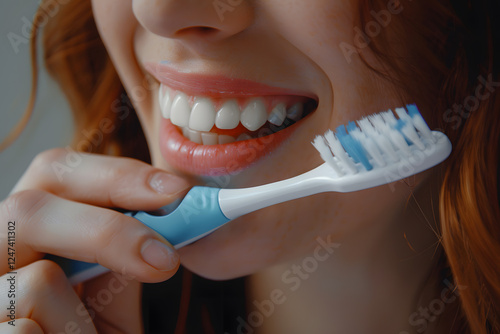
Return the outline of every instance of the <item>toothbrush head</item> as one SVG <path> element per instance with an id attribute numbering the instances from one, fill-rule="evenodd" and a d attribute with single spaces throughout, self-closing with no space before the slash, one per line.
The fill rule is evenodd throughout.
<path id="1" fill-rule="evenodd" d="M 356 122 L 351 122 L 346 126 L 342 125 L 337 128 L 335 132 L 329 130 L 322 136 L 317 136 L 312 143 L 319 152 L 324 161 L 335 171 L 338 177 L 375 171 L 380 175 L 384 174 L 386 181 L 378 184 L 386 183 L 413 175 L 440 163 L 448 157 L 451 151 L 451 144 L 449 140 L 443 133 L 430 130 L 415 104 L 410 104 L 403 108 L 395 108 L 398 119 L 391 110 L 365 117 Z M 390 173 L 396 174 L 392 177 L 386 177 Z"/>

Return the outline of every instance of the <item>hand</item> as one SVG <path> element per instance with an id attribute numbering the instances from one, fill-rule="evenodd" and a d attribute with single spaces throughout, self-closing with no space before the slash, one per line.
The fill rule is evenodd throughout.
<path id="1" fill-rule="evenodd" d="M 187 191 L 189 184 L 184 180 L 133 159 L 81 154 L 78 165 L 67 166 L 68 151 L 61 149 L 54 149 L 43 153 L 36 157 L 9 197 L 0 204 L 0 247 L 5 253 L 0 256 L 0 306 L 5 312 L 11 300 L 8 296 L 10 271 L 7 252 L 8 246 L 8 222 L 15 222 L 15 266 L 17 270 L 16 307 L 16 324 L 48 333 L 80 333 L 95 333 L 94 327 L 102 333 L 128 332 L 137 333 L 142 331 L 140 313 L 140 286 L 138 282 L 159 282 L 170 278 L 178 269 L 179 259 L 177 254 L 165 239 L 135 219 L 108 208 L 122 208 L 128 210 L 154 210 L 168 204 Z M 73 290 L 59 267 L 50 261 L 42 260 L 45 252 L 81 261 L 96 262 L 115 271 L 85 283 L 77 292 Z M 5 322 L 0 327 L 3 333 L 25 333 Z M 82 305 L 81 300 L 85 303 L 89 311 Z M 58 173 L 62 167 L 65 173 Z"/>

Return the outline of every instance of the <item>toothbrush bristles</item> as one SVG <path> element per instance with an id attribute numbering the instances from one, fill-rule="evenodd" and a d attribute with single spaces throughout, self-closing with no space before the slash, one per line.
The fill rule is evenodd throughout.
<path id="1" fill-rule="evenodd" d="M 320 154 L 322 158 L 328 165 L 334 169 L 338 176 L 340 176 L 344 175 L 337 163 L 334 159 L 334 157 L 331 152 L 330 148 L 326 142 L 324 137 L 317 135 L 312 143 L 313 145 Z"/>
<path id="2" fill-rule="evenodd" d="M 355 122 L 349 122 L 346 129 L 343 125 L 338 127 L 336 132 L 329 130 L 322 136 L 317 136 L 312 143 L 326 163 L 332 167 L 339 176 L 356 173 L 386 166 L 388 164 L 396 163 L 402 159 L 409 159 L 416 150 L 422 151 L 435 143 L 435 138 L 415 105 L 411 104 L 403 108 L 395 108 L 398 119 L 391 110 L 365 117 L 357 121 L 357 127 Z"/>

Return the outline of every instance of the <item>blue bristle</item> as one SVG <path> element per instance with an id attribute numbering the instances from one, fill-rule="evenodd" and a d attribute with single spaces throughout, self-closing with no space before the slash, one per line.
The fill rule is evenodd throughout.
<path id="1" fill-rule="evenodd" d="M 357 129 L 357 126 L 355 122 L 351 121 L 349 121 L 347 128 L 348 132 L 350 133 L 352 131 Z"/>
<path id="2" fill-rule="evenodd" d="M 406 106 L 406 108 L 410 117 L 414 117 L 416 115 L 421 115 L 416 105 L 414 104 L 410 104 Z"/>
<path id="3" fill-rule="evenodd" d="M 363 146 L 355 139 L 351 135 L 347 134 L 345 126 L 341 125 L 336 129 L 336 133 L 337 137 L 344 149 L 353 159 L 356 163 L 361 162 L 366 169 L 366 170 L 370 170 L 374 168 L 369 162 L 365 153 Z"/>
<path id="4" fill-rule="evenodd" d="M 398 119 L 396 124 L 395 129 L 401 133 L 404 137 L 408 145 L 412 145 L 412 142 L 407 139 L 402 130 L 403 128 L 407 123 L 407 122 L 401 119 Z"/>

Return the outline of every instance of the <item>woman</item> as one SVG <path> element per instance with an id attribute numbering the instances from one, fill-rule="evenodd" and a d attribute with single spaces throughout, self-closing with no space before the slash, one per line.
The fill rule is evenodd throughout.
<path id="1" fill-rule="evenodd" d="M 76 123 L 75 150 L 110 155 L 82 154 L 68 149 L 51 150 L 38 156 L 1 207 L 2 222 L 16 221 L 16 264 L 18 284 L 16 328 L 4 321 L 1 330 L 42 332 L 138 333 L 143 330 L 140 314 L 140 282 L 161 282 L 171 277 L 181 264 L 197 275 L 218 281 L 246 276 L 247 313 L 230 320 L 235 333 L 499 333 L 500 213 L 498 205 L 499 77 L 497 6 L 491 1 L 305 1 L 256 0 L 70 1 L 42 1 L 38 23 L 43 26 L 44 59 L 49 72 L 59 81 L 74 110 Z M 454 143 L 453 155 L 442 165 L 401 182 L 348 194 L 322 194 L 271 207 L 243 217 L 203 239 L 176 252 L 163 238 L 116 210 L 155 210 L 182 196 L 193 183 L 224 187 L 244 187 L 280 180 L 313 168 L 322 162 L 309 142 L 327 129 L 411 102 L 418 104 L 431 128 L 441 127 Z M 75 292 L 57 266 L 41 258 L 47 253 L 98 263 L 124 275 L 109 274 L 86 283 Z M 275 107 L 288 109 L 290 120 L 278 129 L 264 122 Z M 50 7 L 55 14 L 45 26 L 42 19 Z M 213 119 L 204 116 L 224 107 L 227 111 Z M 252 140 L 248 138 L 264 127 L 266 136 Z M 151 161 L 153 166 L 120 155 Z M 232 116 L 241 110 L 240 125 Z M 3 273 L 8 273 L 7 261 L 3 261 Z M 11 302 L 2 294 L 2 306 Z M 185 114 L 193 107 L 190 120 Z"/>

